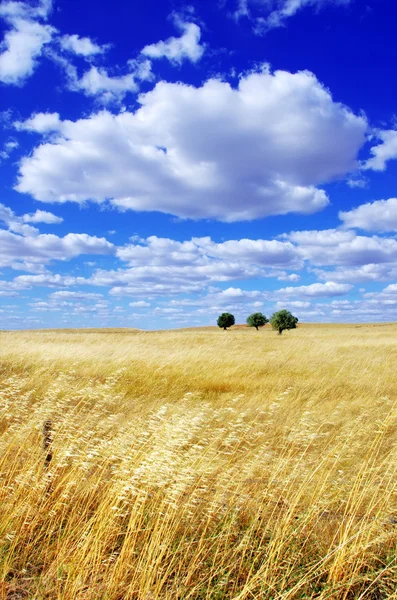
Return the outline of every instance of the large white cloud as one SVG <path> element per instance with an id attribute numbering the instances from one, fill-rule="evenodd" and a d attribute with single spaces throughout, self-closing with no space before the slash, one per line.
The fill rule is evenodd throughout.
<path id="1" fill-rule="evenodd" d="M 74 122 L 60 122 L 57 138 L 39 146 L 21 162 L 17 189 L 41 201 L 54 202 L 94 200 L 101 203 L 107 199 L 122 209 L 165 212 L 184 218 L 212 218 L 230 222 L 292 212 L 308 214 L 322 209 L 328 202 L 327 194 L 316 186 L 344 175 L 355 167 L 357 152 L 363 143 L 367 124 L 363 117 L 354 115 L 347 107 L 333 101 L 329 92 L 308 72 L 291 73 L 265 70 L 241 78 L 236 90 L 227 83 L 212 78 L 201 87 L 159 82 L 151 92 L 139 96 L 140 107 L 135 113 L 127 112 L 115 115 L 105 111 Z"/>
<path id="2" fill-rule="evenodd" d="M 391 198 L 387 200 L 379 200 L 372 203 L 367 203 L 349 211 L 339 213 L 339 217 L 343 221 L 345 226 L 350 227 L 358 228 L 369 231 L 387 232 L 388 231 L 397 231 L 397 198 Z"/>

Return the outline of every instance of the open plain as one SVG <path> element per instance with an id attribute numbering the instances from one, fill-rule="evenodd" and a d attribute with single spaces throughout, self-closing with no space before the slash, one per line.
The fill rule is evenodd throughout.
<path id="1" fill-rule="evenodd" d="M 280 336 L 266 327 L 258 332 L 245 327 L 222 331 L 216 328 L 152 332 L 132 330 L 61 330 L 0 333 L 0 599 L 120 600 L 189 599 L 297 599 L 396 598 L 397 499 L 397 324 L 371 325 L 304 325 Z M 47 447 L 43 450 L 43 425 L 47 420 Z"/>

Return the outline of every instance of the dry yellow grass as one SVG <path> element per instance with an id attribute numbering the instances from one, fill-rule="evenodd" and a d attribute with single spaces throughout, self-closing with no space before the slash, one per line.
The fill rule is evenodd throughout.
<path id="1" fill-rule="evenodd" d="M 107 331 L 0 332 L 0 599 L 127 600 L 179 599 L 279 599 L 312 598 L 327 599 L 396 598 L 397 490 L 397 325 L 306 326 L 279 336 L 271 331 L 203 329 L 167 332 Z M 42 425 L 51 419 L 51 446 L 42 452 Z M 50 450 L 53 458 L 45 468 L 45 457 Z"/>

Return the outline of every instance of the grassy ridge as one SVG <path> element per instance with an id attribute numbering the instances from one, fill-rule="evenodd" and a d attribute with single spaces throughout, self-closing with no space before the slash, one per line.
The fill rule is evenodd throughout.
<path id="1" fill-rule="evenodd" d="M 226 332 L 215 329 L 164 332 L 114 331 L 80 331 L 0 332 L 0 598 L 123 600 L 188 599 L 396 598 L 397 486 L 397 428 L 396 325 L 352 326 L 305 326 L 280 336 L 269 330 L 236 329 Z M 46 419 L 52 420 L 52 459 L 48 468 L 44 468 L 41 427 Z"/>

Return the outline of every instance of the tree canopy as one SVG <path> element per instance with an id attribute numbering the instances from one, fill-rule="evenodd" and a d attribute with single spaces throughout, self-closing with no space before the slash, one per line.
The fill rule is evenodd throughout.
<path id="1" fill-rule="evenodd" d="M 265 315 L 264 316 L 261 312 L 257 312 L 252 314 L 246 319 L 247 324 L 251 327 L 255 327 L 257 331 L 260 327 L 262 327 L 268 323 L 269 321 Z"/>
<path id="2" fill-rule="evenodd" d="M 220 315 L 217 320 L 217 325 L 225 330 L 229 327 L 233 326 L 235 323 L 235 318 L 232 314 L 225 312 Z"/>
<path id="3" fill-rule="evenodd" d="M 270 319 L 270 322 L 273 329 L 278 330 L 280 336 L 284 330 L 295 329 L 298 322 L 298 318 L 294 316 L 287 310 L 283 309 L 273 314 Z"/>

